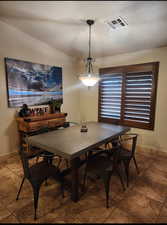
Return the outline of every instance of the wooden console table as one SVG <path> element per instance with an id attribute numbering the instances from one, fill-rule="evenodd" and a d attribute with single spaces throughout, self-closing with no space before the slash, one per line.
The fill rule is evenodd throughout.
<path id="1" fill-rule="evenodd" d="M 16 118 L 18 126 L 18 130 L 20 135 L 20 143 L 21 145 L 27 142 L 25 140 L 26 137 L 38 134 L 46 129 L 47 131 L 52 130 L 60 126 L 64 126 L 66 119 L 67 113 L 56 113 L 50 114 L 52 113 L 46 113 L 48 114 L 34 116 L 22 117 L 18 117 Z"/>

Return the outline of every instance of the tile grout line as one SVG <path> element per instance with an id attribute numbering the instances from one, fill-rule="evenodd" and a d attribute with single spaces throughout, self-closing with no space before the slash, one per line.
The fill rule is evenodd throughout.
<path id="1" fill-rule="evenodd" d="M 105 222 L 117 208 L 118 204 L 124 200 L 126 197 L 127 192 L 126 194 L 125 192 L 125 196 L 119 201 L 119 203 L 116 203 L 116 208 L 115 206 L 110 214 L 103 222 Z M 132 187 L 136 184 L 134 183 L 127 191 L 129 191 L 129 190 L 134 188 Z"/>
<path id="2" fill-rule="evenodd" d="M 16 220 L 20 223 L 16 216 L 13 212 L 9 210 L 7 206 L 4 206 L 4 207 L 9 213 L 10 214 L 6 217 L 2 219 L 2 221 L 7 218 L 11 216 L 11 215 L 15 217 Z M 0 221 L 0 223 L 1 223 L 1 222 Z"/>
<path id="3" fill-rule="evenodd" d="M 114 207 L 112 211 L 109 216 L 105 219 L 104 220 L 103 222 L 107 221 L 107 220 L 111 215 L 117 208 L 118 207 Z M 146 171 L 140 172 L 139 178 L 141 174 L 142 172 L 142 176 L 149 168 L 150 166 L 151 168 L 151 163 L 146 169 Z M 131 188 L 132 190 L 135 186 L 136 180 L 135 180 L 131 187 L 130 188 L 129 190 L 128 188 L 128 192 Z M 118 203 L 123 202 L 123 200 L 127 197 L 126 194 L 128 193 L 125 193 L 125 196 L 119 201 L 120 202 Z M 116 206 L 118 204 L 117 202 Z"/>
<path id="4" fill-rule="evenodd" d="M 167 196 L 164 200 L 164 202 L 163 202 L 161 207 L 159 211 L 159 213 L 155 221 L 156 224 L 157 222 L 157 221 L 159 218 L 163 208 L 166 202 L 167 198 Z"/>

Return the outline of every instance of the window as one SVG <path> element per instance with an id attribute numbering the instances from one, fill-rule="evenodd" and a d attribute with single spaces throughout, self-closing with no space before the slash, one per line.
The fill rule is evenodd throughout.
<path id="1" fill-rule="evenodd" d="M 144 129 L 148 129 L 153 130 L 154 126 L 155 108 L 156 98 L 157 80 L 158 76 L 159 62 L 153 62 L 151 63 L 140 64 L 117 67 L 106 68 L 102 68 L 99 70 L 101 78 L 99 85 L 99 99 L 98 120 L 101 122 L 107 122 Z"/>

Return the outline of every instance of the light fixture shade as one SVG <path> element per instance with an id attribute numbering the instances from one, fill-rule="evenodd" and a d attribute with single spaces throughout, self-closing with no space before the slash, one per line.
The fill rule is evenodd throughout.
<path id="1" fill-rule="evenodd" d="M 81 74 L 79 77 L 79 78 L 82 82 L 84 85 L 89 86 L 94 86 L 99 80 L 100 79 L 98 74 L 92 74 L 88 73 L 90 74 Z"/>

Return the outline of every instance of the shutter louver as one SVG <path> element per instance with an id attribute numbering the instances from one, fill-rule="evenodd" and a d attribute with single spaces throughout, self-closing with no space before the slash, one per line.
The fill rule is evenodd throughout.
<path id="1" fill-rule="evenodd" d="M 121 104 L 122 86 L 122 75 L 120 74 L 115 74 L 111 75 L 104 75 L 102 79 L 100 84 L 101 88 L 100 103 L 101 105 L 100 110 L 100 114 L 101 118 L 120 119 L 121 115 Z"/>
<path id="2" fill-rule="evenodd" d="M 133 121 L 139 123 L 137 122 L 148 124 L 150 123 L 151 102 L 152 86 L 152 72 L 145 72 L 141 73 L 126 73 L 125 91 L 124 120 L 127 121 Z"/>

